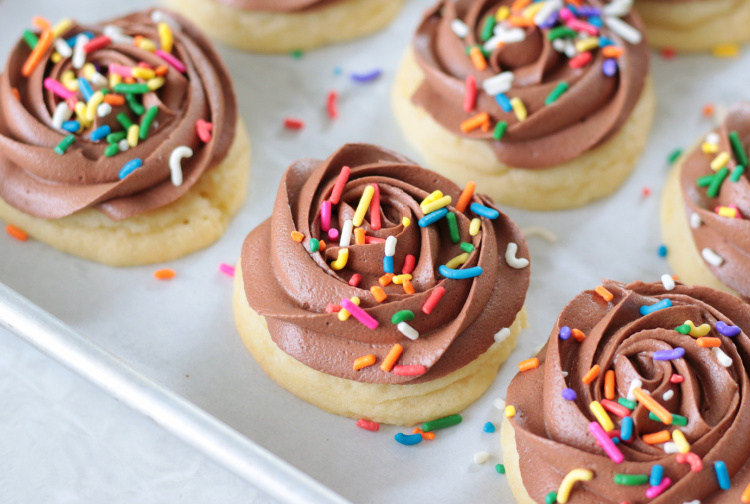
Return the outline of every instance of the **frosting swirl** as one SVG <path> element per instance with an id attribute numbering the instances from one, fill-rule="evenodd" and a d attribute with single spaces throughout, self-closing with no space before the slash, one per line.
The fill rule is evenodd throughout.
<path id="1" fill-rule="evenodd" d="M 292 163 L 283 176 L 271 217 L 249 234 L 244 243 L 241 260 L 245 291 L 250 307 L 265 318 L 272 339 L 283 351 L 307 366 L 334 376 L 370 383 L 407 384 L 434 380 L 470 363 L 493 344 L 495 334 L 503 327 L 510 327 L 524 303 L 529 281 L 528 263 L 511 267 L 503 256 L 510 243 L 518 244 L 517 259 L 529 257 L 523 235 L 507 216 L 499 212 L 495 219 L 481 218 L 481 230 L 473 237 L 470 233 L 471 210 L 460 212 L 451 207 L 464 248 L 451 240 L 447 217 L 423 228 L 417 221 L 424 216 L 419 203 L 437 189 L 457 202 L 462 191 L 449 180 L 417 166 L 399 154 L 368 144 L 347 144 L 324 161 L 302 160 Z M 329 264 L 339 257 L 339 238 L 320 251 L 310 253 L 312 239 L 328 239 L 321 230 L 321 207 L 331 196 L 343 166 L 352 170 L 338 202 L 332 206 L 331 228 L 342 230 L 355 213 L 364 192 L 373 184 L 379 188 L 381 227 L 373 226 L 370 211 L 362 224 L 368 243 L 347 245 L 348 260 L 344 269 L 334 270 Z M 414 259 L 410 282 L 414 293 L 392 282 L 382 286 L 387 237 L 395 237 L 394 271 L 401 274 L 410 254 Z M 344 323 L 327 307 L 358 296 L 361 308 L 379 324 L 370 330 L 352 317 Z M 454 271 L 480 267 L 481 275 L 466 279 L 448 279 L 438 272 L 440 267 L 469 248 L 465 263 Z M 408 376 L 383 371 L 380 365 L 396 343 L 403 347 L 398 366 L 425 366 L 420 374 Z M 406 309 L 416 316 L 407 323 L 420 335 L 413 341 L 400 332 L 392 316 Z M 446 290 L 438 306 L 428 315 L 421 307 L 439 289 Z M 355 371 L 353 361 L 367 355 L 374 355 L 377 364 Z M 489 197 L 475 194 L 470 201 L 496 210 Z M 388 299 L 378 302 L 370 289 L 381 285 Z M 293 231 L 304 234 L 302 245 L 289 237 Z M 362 276 L 360 282 L 351 282 L 354 274 Z"/>
<path id="2" fill-rule="evenodd" d="M 703 146 L 690 152 L 682 166 L 680 178 L 681 188 L 685 203 L 686 217 L 691 223 L 691 230 L 695 245 L 700 253 L 707 249 L 720 258 L 711 262 L 703 261 L 718 279 L 736 291 L 746 300 L 750 300 L 750 224 L 750 181 L 747 175 L 747 161 L 743 159 L 750 147 L 750 102 L 732 106 L 719 127 L 707 136 Z M 719 178 L 723 179 L 717 192 L 704 182 Z M 724 163 L 714 171 L 711 166 L 722 154 L 726 154 Z M 734 137 L 738 143 L 733 145 L 729 137 Z M 737 144 L 741 146 L 741 154 L 737 149 Z M 725 210 L 729 216 L 721 215 Z M 709 153 L 703 152 L 704 147 Z"/>
<path id="3" fill-rule="evenodd" d="M 312 10 L 345 1 L 346 0 L 215 0 L 216 2 L 242 10 L 250 11 L 273 12 L 286 13 Z"/>
<path id="4" fill-rule="evenodd" d="M 538 354 L 539 368 L 517 374 L 509 387 L 507 399 L 518 411 L 511 421 L 514 428 L 524 486 L 535 502 L 544 502 L 546 494 L 557 490 L 563 477 L 576 467 L 593 471 L 594 478 L 574 487 L 570 502 L 591 503 L 680 503 L 697 499 L 704 503 L 740 502 L 740 496 L 750 480 L 750 404 L 746 393 L 750 384 L 746 364 L 750 356 L 750 307 L 734 296 L 705 287 L 677 285 L 669 292 L 661 283 L 649 284 L 638 282 L 627 285 L 607 281 L 604 285 L 614 297 L 608 302 L 594 291 L 585 291 L 572 300 L 562 312 L 544 349 Z M 604 404 L 606 375 L 611 370 L 615 377 L 613 402 L 627 397 L 633 385 L 637 385 L 673 415 L 671 426 L 654 419 L 640 398 L 634 411 L 618 402 L 634 423 L 631 440 L 616 445 L 625 460 L 618 464 L 609 458 L 590 431 L 590 423 L 597 423 L 589 405 L 594 400 Z M 649 441 L 647 436 L 664 430 L 683 433 L 691 455 L 677 452 L 681 444 Z M 659 494 L 647 483 L 653 467 L 658 464 L 664 468 L 662 482 L 669 481 Z M 720 489 L 713 463 L 724 462 L 731 482 L 731 490 Z M 616 474 L 637 475 L 644 480 L 632 486 L 616 483 Z M 564 327 L 580 329 L 586 337 L 581 343 L 571 336 L 563 341 Z M 614 423 L 614 435 L 621 437 L 624 421 L 615 413 L 608 415 Z M 641 310 L 668 299 L 671 306 L 642 315 Z M 602 371 L 586 386 L 582 378 L 597 364 Z M 698 339 L 687 333 L 686 321 L 693 321 Z M 708 342 L 720 344 L 720 348 L 708 348 Z"/>
<path id="5" fill-rule="evenodd" d="M 68 47 L 72 56 L 57 59 L 55 45 L 44 51 L 40 62 L 26 78 L 21 70 L 32 50 L 22 39 L 14 46 L 0 80 L 0 177 L 0 197 L 19 210 L 37 217 L 52 219 L 67 216 L 85 208 L 96 208 L 116 221 L 167 205 L 186 193 L 207 170 L 223 160 L 234 138 L 238 110 L 230 78 L 222 60 L 211 44 L 194 25 L 178 15 L 149 10 L 137 13 L 100 25 L 84 26 L 73 23 L 57 41 Z M 74 80 L 74 93 L 60 82 L 66 78 L 82 78 L 92 67 L 74 65 L 76 39 L 83 33 L 84 42 L 103 41 L 104 30 L 113 38 L 87 53 L 85 63 L 93 63 L 98 79 L 86 80 L 95 92 L 106 89 L 109 95 L 123 97 L 105 76 L 115 65 L 121 71 L 141 66 L 145 70 L 162 68 L 160 78 L 143 72 L 144 78 L 134 79 L 135 84 L 148 83 L 155 88 L 132 96 L 133 105 L 114 101 L 109 113 L 102 115 L 107 107 L 87 122 L 74 115 L 71 119 L 80 119 L 74 142 L 62 156 L 53 150 L 71 133 L 58 127 L 53 120 L 57 107 L 63 102 L 72 110 L 75 102 L 92 104 Z M 104 125 L 113 133 L 124 132 L 126 123 L 143 124 L 144 115 L 153 107 L 156 114 L 147 134 L 125 152 L 107 155 L 108 141 L 91 139 L 91 133 Z M 170 179 L 170 155 L 179 145 L 192 149 L 192 156 L 181 161 L 182 183 L 176 186 Z M 159 26 L 151 16 L 169 19 L 172 48 L 161 48 Z M 212 129 L 208 143 L 201 140 L 196 124 L 200 121 L 211 123 Z M 127 163 L 138 158 L 143 165 L 122 179 L 121 172 Z M 55 81 L 66 99 L 45 84 Z M 163 53 L 176 62 L 176 66 L 162 58 Z"/>
<path id="6" fill-rule="evenodd" d="M 440 2 L 428 12 L 417 31 L 413 46 L 425 79 L 411 99 L 442 126 L 456 135 L 489 142 L 501 162 L 514 167 L 539 168 L 554 166 L 575 158 L 606 141 L 618 132 L 630 116 L 642 92 L 649 67 L 648 49 L 637 30 L 635 44 L 628 42 L 620 36 L 622 23 L 641 31 L 641 22 L 634 13 L 621 18 L 601 14 L 606 2 L 594 0 L 585 2 L 577 16 L 560 2 L 548 17 L 537 20 L 541 5 L 527 7 L 533 11 L 512 12 L 513 0 L 459 0 Z M 467 81 L 474 78 L 478 91 L 474 106 L 467 107 L 467 89 L 474 86 Z M 487 113 L 488 121 L 478 122 L 470 130 L 463 121 Z M 510 107 L 512 101 L 518 101 L 526 112 L 520 113 Z M 508 126 L 502 133 L 498 125 L 503 122 Z M 507 17 L 506 21 L 493 21 L 498 17 Z M 467 55 L 472 50 L 483 54 Z"/>

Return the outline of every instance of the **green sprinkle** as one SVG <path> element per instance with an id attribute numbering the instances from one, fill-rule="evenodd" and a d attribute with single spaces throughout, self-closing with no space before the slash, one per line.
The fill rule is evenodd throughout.
<path id="1" fill-rule="evenodd" d="M 145 108 L 137 101 L 132 93 L 126 93 L 125 98 L 130 108 L 136 115 L 140 116 L 145 113 Z"/>
<path id="2" fill-rule="evenodd" d="M 683 153 L 682 149 L 677 148 L 671 152 L 668 158 L 669 165 L 674 164 L 674 163 L 682 154 Z"/>
<path id="3" fill-rule="evenodd" d="M 683 416 L 672 413 L 672 425 L 685 426 L 687 425 L 687 418 Z M 659 422 L 662 421 L 653 413 L 649 411 L 649 419 Z"/>
<path id="4" fill-rule="evenodd" d="M 474 251 L 475 247 L 471 244 L 466 242 L 462 242 L 460 246 L 461 250 L 465 252 L 470 253 Z"/>
<path id="5" fill-rule="evenodd" d="M 481 34 L 481 40 L 484 42 L 488 41 L 492 36 L 496 23 L 496 19 L 494 15 L 488 15 L 485 19 L 482 27 Z"/>
<path id="6" fill-rule="evenodd" d="M 570 28 L 562 26 L 563 27 L 557 27 L 549 31 L 547 35 L 548 40 L 552 41 L 559 38 L 573 38 L 577 36 L 577 32 Z"/>
<path id="7" fill-rule="evenodd" d="M 54 152 L 59 155 L 63 155 L 67 150 L 75 141 L 75 135 L 71 134 L 65 137 L 54 149 Z"/>
<path id="8" fill-rule="evenodd" d="M 625 398 L 620 397 L 619 399 L 618 397 L 618 403 L 623 406 L 631 410 L 634 410 L 637 404 L 635 401 L 632 401 Z"/>
<path id="9" fill-rule="evenodd" d="M 545 496 L 545 504 L 554 504 L 557 500 L 557 493 L 553 491 L 552 491 Z"/>
<path id="10" fill-rule="evenodd" d="M 649 483 L 649 475 L 635 474 L 614 474 L 614 483 L 620 485 L 635 486 L 640 485 L 644 485 Z"/>
<path id="11" fill-rule="evenodd" d="M 749 161 L 747 153 L 738 135 L 737 131 L 732 131 L 729 135 L 729 139 L 736 157 L 739 165 L 748 166 Z"/>
<path id="12" fill-rule="evenodd" d="M 495 466 L 495 470 L 500 474 L 505 474 L 506 472 L 505 466 L 502 464 L 498 464 Z"/>
<path id="13" fill-rule="evenodd" d="M 127 133 L 125 132 L 117 132 L 113 133 L 110 133 L 106 138 L 107 143 L 111 144 L 115 144 L 119 142 L 127 137 Z"/>
<path id="14" fill-rule="evenodd" d="M 107 88 L 102 88 L 98 91 L 101 91 L 103 95 L 109 94 L 110 92 L 111 91 Z"/>
<path id="15" fill-rule="evenodd" d="M 395 313 L 392 317 L 392 324 L 398 324 L 401 322 L 407 322 L 415 319 L 415 315 L 412 311 L 408 310 L 402 310 Z"/>
<path id="16" fill-rule="evenodd" d="M 730 177 L 730 181 L 735 183 L 738 182 L 741 177 L 745 171 L 745 168 L 742 166 L 737 166 L 733 171 Z"/>
<path id="17" fill-rule="evenodd" d="M 27 29 L 27 30 L 24 31 L 23 35 L 23 39 L 32 50 L 35 48 L 38 43 L 38 38 L 34 33 Z"/>
<path id="18" fill-rule="evenodd" d="M 151 91 L 147 84 L 135 83 L 137 84 L 118 83 L 113 88 L 116 93 L 120 93 L 127 94 L 125 93 L 142 94 L 147 93 Z"/>
<path id="19" fill-rule="evenodd" d="M 300 59 L 303 57 L 304 53 L 303 51 L 298 49 L 299 50 L 294 50 L 290 52 L 291 57 L 294 59 Z"/>
<path id="20" fill-rule="evenodd" d="M 458 228 L 455 214 L 452 212 L 448 212 L 446 218 L 448 225 L 450 237 L 452 242 L 456 244 L 460 242 L 460 233 Z"/>
<path id="21" fill-rule="evenodd" d="M 453 426 L 458 424 L 462 422 L 462 418 L 460 414 L 452 415 L 423 423 L 422 428 L 423 432 L 428 432 L 445 428 Z"/>
<path id="22" fill-rule="evenodd" d="M 674 330 L 684 335 L 686 335 L 690 333 L 691 329 L 689 325 L 685 324 L 682 325 L 677 327 Z"/>
<path id="23" fill-rule="evenodd" d="M 147 138 L 149 130 L 153 122 L 158 114 L 158 108 L 155 104 L 154 106 L 150 107 L 143 118 L 141 122 L 140 130 L 139 135 L 140 140 L 144 140 Z"/>
<path id="24" fill-rule="evenodd" d="M 710 198 L 716 198 L 718 195 L 722 185 L 729 173 L 729 169 L 727 167 L 723 167 L 716 173 L 714 178 L 707 190 L 707 196 Z"/>
<path id="25" fill-rule="evenodd" d="M 318 244 L 320 244 L 319 240 L 315 238 L 311 238 L 309 241 L 309 249 L 311 253 L 314 253 L 319 251 L 320 245 Z"/>
<path id="26" fill-rule="evenodd" d="M 494 130 L 493 135 L 493 139 L 500 141 L 503 137 L 507 129 L 508 125 L 506 121 L 502 121 L 498 122 Z"/>
<path id="27" fill-rule="evenodd" d="M 548 106 L 558 100 L 562 94 L 566 92 L 569 88 L 569 85 L 563 81 L 558 84 L 546 99 L 544 104 Z"/>
<path id="28" fill-rule="evenodd" d="M 127 115 L 121 112 L 116 117 L 117 120 L 120 125 L 126 130 L 128 130 L 133 124 L 133 123 Z"/>
<path id="29" fill-rule="evenodd" d="M 119 149 L 118 144 L 114 143 L 110 145 L 109 145 L 105 151 L 105 155 L 106 157 L 110 157 L 115 156 L 118 152 L 119 154 Z"/>
<path id="30" fill-rule="evenodd" d="M 711 184 L 715 177 L 715 174 L 711 174 L 703 176 L 702 176 L 698 178 L 696 182 L 699 188 L 700 187 L 707 187 Z"/>

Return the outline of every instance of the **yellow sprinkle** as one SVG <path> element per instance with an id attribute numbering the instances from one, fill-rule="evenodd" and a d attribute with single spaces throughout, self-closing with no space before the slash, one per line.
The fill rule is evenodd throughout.
<path id="1" fill-rule="evenodd" d="M 147 38 L 143 38 L 140 42 L 139 44 L 139 48 L 150 52 L 155 52 L 156 48 L 155 43 L 151 40 Z"/>
<path id="2" fill-rule="evenodd" d="M 96 67 L 91 63 L 86 63 L 82 68 L 82 73 L 84 77 L 88 80 L 91 80 L 91 78 L 96 71 Z"/>
<path id="3" fill-rule="evenodd" d="M 412 280 L 412 277 L 413 278 L 411 274 L 404 274 L 400 275 L 396 275 L 392 278 L 392 282 L 397 285 L 402 285 L 404 282 L 404 280 Z"/>
<path id="4" fill-rule="evenodd" d="M 501 6 L 497 11 L 495 15 L 495 19 L 500 22 L 504 21 L 509 18 L 510 12 L 510 8 L 507 6 Z"/>
<path id="5" fill-rule="evenodd" d="M 164 22 L 160 22 L 158 26 L 158 31 L 160 38 L 160 42 L 161 48 L 164 52 L 168 53 L 172 53 L 173 41 L 173 36 L 170 28 L 168 24 Z"/>
<path id="6" fill-rule="evenodd" d="M 131 71 L 133 77 L 142 79 L 147 80 L 154 78 L 155 74 L 154 70 L 148 68 L 138 67 L 134 67 Z"/>
<path id="7" fill-rule="evenodd" d="M 87 112 L 86 117 L 88 121 L 92 123 L 96 120 L 97 112 L 97 107 L 103 102 L 104 94 L 100 91 L 96 91 L 91 97 L 87 105 Z"/>
<path id="8" fill-rule="evenodd" d="M 154 91 L 162 87 L 165 83 L 165 79 L 162 77 L 155 77 L 155 78 L 148 80 L 146 84 L 148 85 L 149 90 Z"/>
<path id="9" fill-rule="evenodd" d="M 707 154 L 716 154 L 718 151 L 718 146 L 719 145 L 705 142 L 702 145 L 702 151 Z"/>
<path id="10" fill-rule="evenodd" d="M 519 97 L 515 97 L 510 100 L 511 105 L 516 116 L 519 122 L 523 122 L 527 117 L 528 114 L 525 105 Z"/>
<path id="11" fill-rule="evenodd" d="M 128 145 L 132 148 L 136 147 L 138 145 L 140 128 L 138 124 L 133 124 L 128 128 L 127 135 L 127 141 Z"/>
<path id="12" fill-rule="evenodd" d="M 711 328 L 709 324 L 705 323 L 697 327 L 694 324 L 691 320 L 687 320 L 684 324 L 689 326 L 691 330 L 690 329 L 689 335 L 695 338 L 704 337 L 710 332 Z"/>
<path id="13" fill-rule="evenodd" d="M 614 429 L 614 425 L 612 421 L 607 413 L 602 406 L 598 401 L 592 401 L 590 404 L 590 409 L 605 432 L 608 432 Z"/>
<path id="14" fill-rule="evenodd" d="M 338 271 L 342 269 L 346 266 L 348 259 L 349 252 L 347 248 L 343 248 L 338 250 L 338 258 L 331 263 L 330 265 L 333 270 Z"/>
<path id="15" fill-rule="evenodd" d="M 728 152 L 722 152 L 711 162 L 710 166 L 712 170 L 717 171 L 724 167 L 730 161 L 730 156 Z"/>
<path id="16" fill-rule="evenodd" d="M 451 269 L 455 269 L 462 265 L 467 261 L 469 257 L 469 253 L 463 253 L 446 262 L 445 266 Z"/>
<path id="17" fill-rule="evenodd" d="M 714 56 L 721 58 L 735 58 L 739 55 L 740 49 L 737 44 L 722 44 L 714 47 L 712 51 Z"/>
<path id="18" fill-rule="evenodd" d="M 421 207 L 422 210 L 425 215 L 433 212 L 443 208 L 449 205 L 452 200 L 451 196 L 444 196 L 440 198 L 426 204 Z"/>
<path id="19" fill-rule="evenodd" d="M 411 222 L 409 218 L 407 217 L 403 217 L 402 220 L 402 224 L 404 227 L 408 227 L 409 226 Z"/>
<path id="20" fill-rule="evenodd" d="M 682 431 L 675 429 L 672 433 L 672 438 L 676 445 L 680 453 L 686 453 L 690 451 L 690 445 L 687 440 Z"/>
<path id="21" fill-rule="evenodd" d="M 593 477 L 593 473 L 591 470 L 579 468 L 570 471 L 564 478 L 559 487 L 557 494 L 557 502 L 563 504 L 567 503 L 572 489 L 576 482 L 581 481 L 590 481 Z"/>
<path id="22" fill-rule="evenodd" d="M 475 236 L 479 233 L 481 226 L 481 220 L 478 218 L 473 218 L 470 223 L 470 227 L 469 231 L 471 236 Z"/>
<path id="23" fill-rule="evenodd" d="M 722 206 L 718 208 L 717 214 L 722 217 L 732 218 L 736 218 L 738 213 L 736 208 Z"/>
<path id="24" fill-rule="evenodd" d="M 511 418 L 515 416 L 516 412 L 516 408 L 512 405 L 509 405 L 505 407 L 505 415 L 507 418 Z"/>
<path id="25" fill-rule="evenodd" d="M 51 56 L 50 58 L 52 62 L 56 64 L 62 61 L 62 57 L 59 53 L 55 51 Z"/>
<path id="26" fill-rule="evenodd" d="M 361 226 L 364 220 L 366 213 L 370 206 L 374 193 L 374 187 L 368 184 L 365 188 L 361 197 L 358 205 L 352 220 L 353 225 L 357 227 Z"/>
<path id="27" fill-rule="evenodd" d="M 123 77 L 118 74 L 114 73 L 110 73 L 109 76 L 109 84 L 110 88 L 114 88 L 115 85 L 122 83 L 122 78 Z"/>
<path id="28" fill-rule="evenodd" d="M 443 197 L 443 193 L 439 190 L 436 190 L 426 197 L 420 204 L 420 206 L 424 206 L 437 200 Z"/>
<path id="29" fill-rule="evenodd" d="M 82 127 L 88 127 L 87 110 L 87 106 L 84 102 L 80 101 L 76 103 L 76 104 L 74 109 L 78 120 L 81 124 Z"/>
<path id="30" fill-rule="evenodd" d="M 575 45 L 576 49 L 580 53 L 590 51 L 595 49 L 599 47 L 599 39 L 596 37 L 590 37 L 577 41 Z"/>
<path id="31" fill-rule="evenodd" d="M 72 21 L 68 18 L 64 18 L 57 23 L 52 29 L 54 37 L 57 38 L 66 32 L 72 25 Z"/>
<path id="32" fill-rule="evenodd" d="M 348 310 L 342 308 L 338 313 L 338 319 L 341 321 L 347 321 L 351 314 Z M 360 298 L 356 297 L 349 298 L 351 299 L 349 300 L 353 303 L 358 306 L 360 305 Z"/>
<path id="33" fill-rule="evenodd" d="M 539 11 L 544 6 L 544 2 L 539 2 L 531 5 L 525 8 L 522 12 L 522 17 L 526 19 L 533 19 Z"/>
<path id="34" fill-rule="evenodd" d="M 73 91 L 78 91 L 79 87 L 78 82 L 73 71 L 69 70 L 63 73 L 61 77 L 61 82 L 68 90 Z"/>

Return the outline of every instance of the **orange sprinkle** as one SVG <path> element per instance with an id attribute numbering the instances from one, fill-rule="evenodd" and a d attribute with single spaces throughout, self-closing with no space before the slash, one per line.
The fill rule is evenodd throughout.
<path id="1" fill-rule="evenodd" d="M 354 361 L 353 368 L 356 371 L 373 365 L 376 361 L 376 357 L 371 354 L 358 358 Z"/>
<path id="2" fill-rule="evenodd" d="M 382 287 L 376 285 L 371 287 L 370 290 L 374 298 L 380 303 L 384 301 L 387 297 L 387 296 Z"/>
<path id="3" fill-rule="evenodd" d="M 604 394 L 606 399 L 613 400 L 615 399 L 615 374 L 614 370 L 608 370 L 605 374 Z"/>
<path id="4" fill-rule="evenodd" d="M 111 94 L 109 93 L 104 96 L 103 102 L 115 106 L 121 106 L 125 104 L 125 99 L 123 95 Z"/>
<path id="5" fill-rule="evenodd" d="M 697 346 L 704 348 L 717 348 L 721 346 L 721 339 L 714 337 L 701 337 L 696 340 Z"/>
<path id="6" fill-rule="evenodd" d="M 668 411 L 659 403 L 640 388 L 635 388 L 633 391 L 635 398 L 645 407 L 655 415 L 666 425 L 670 425 L 672 422 L 672 414 Z"/>
<path id="7" fill-rule="evenodd" d="M 671 440 L 671 435 L 668 430 L 659 431 L 659 432 L 648 434 L 644 434 L 641 439 L 646 443 L 651 445 L 661 443 L 667 442 Z"/>
<path id="8" fill-rule="evenodd" d="M 176 274 L 175 270 L 171 269 L 161 269 L 154 272 L 154 276 L 156 279 L 163 280 L 168 280 L 174 278 Z"/>
<path id="9" fill-rule="evenodd" d="M 291 232 L 291 237 L 295 242 L 300 243 L 302 242 L 304 238 L 304 234 L 295 230 Z"/>
<path id="10" fill-rule="evenodd" d="M 623 55 L 625 51 L 621 47 L 615 46 L 607 46 L 602 49 L 602 53 L 604 57 L 611 58 L 617 58 Z"/>
<path id="11" fill-rule="evenodd" d="M 581 7 L 582 5 L 581 0 L 566 0 L 568 4 L 569 3 L 572 4 L 577 7 Z"/>
<path id="12" fill-rule="evenodd" d="M 378 283 L 379 281 L 380 285 L 385 286 L 389 285 L 392 281 L 392 280 L 395 275 L 392 273 L 388 273 L 379 278 Z"/>
<path id="13" fill-rule="evenodd" d="M 123 82 L 128 84 L 132 84 L 136 83 L 136 82 L 135 78 L 131 77 L 125 77 L 123 80 Z"/>
<path id="14" fill-rule="evenodd" d="M 19 101 L 21 100 L 20 93 L 17 88 L 13 87 L 11 91 L 15 98 Z"/>
<path id="15" fill-rule="evenodd" d="M 26 241 L 29 235 L 24 231 L 10 224 L 6 225 L 6 232 L 12 237 L 20 241 Z"/>
<path id="16" fill-rule="evenodd" d="M 510 9 L 514 12 L 518 12 L 522 10 L 526 7 L 531 3 L 531 0 L 515 0 Z"/>
<path id="17" fill-rule="evenodd" d="M 435 433 L 433 432 L 429 432 L 425 433 L 421 428 L 415 427 L 413 430 L 413 434 L 421 434 L 424 439 L 430 440 L 434 440 L 435 438 Z"/>
<path id="18" fill-rule="evenodd" d="M 399 344 L 395 344 L 391 349 L 381 364 L 381 370 L 389 373 L 401 355 L 403 351 L 403 347 Z"/>
<path id="19" fill-rule="evenodd" d="M 519 371 L 523 372 L 537 368 L 539 365 L 539 359 L 535 357 L 534 358 L 528 359 L 523 361 L 518 364 Z"/>
<path id="20" fill-rule="evenodd" d="M 481 125 L 481 130 L 484 132 L 488 132 L 490 129 L 490 122 L 486 122 Z"/>
<path id="21" fill-rule="evenodd" d="M 487 63 L 483 53 L 477 46 L 471 48 L 469 55 L 473 65 L 477 70 L 482 71 L 487 68 Z"/>
<path id="22" fill-rule="evenodd" d="M 319 243 L 319 249 L 320 251 L 324 251 L 326 248 L 326 243 L 322 240 L 320 240 Z"/>
<path id="23" fill-rule="evenodd" d="M 601 367 L 596 363 L 582 378 L 582 382 L 587 385 L 591 383 L 599 376 Z"/>
<path id="24" fill-rule="evenodd" d="M 596 287 L 595 292 L 601 296 L 605 301 L 609 302 L 613 299 L 614 295 L 609 291 L 605 288 L 600 285 Z"/>
<path id="25" fill-rule="evenodd" d="M 363 228 L 359 227 L 354 229 L 355 243 L 355 244 L 360 245 L 364 245 L 365 243 L 365 238 L 366 230 Z"/>
<path id="26" fill-rule="evenodd" d="M 741 496 L 741 502 L 745 504 L 746 504 L 750 503 L 750 484 L 748 484 L 748 485 L 743 492 Z"/>
<path id="27" fill-rule="evenodd" d="M 22 76 L 28 78 L 40 62 L 42 58 L 49 48 L 51 47 L 54 40 L 54 36 L 51 30 L 44 30 L 42 33 L 36 46 L 29 55 L 22 68 Z"/>
<path id="28" fill-rule="evenodd" d="M 702 112 L 705 117 L 709 117 L 714 115 L 715 111 L 715 108 L 713 104 L 709 103 L 708 103 L 703 106 Z"/>
<path id="29" fill-rule="evenodd" d="M 535 26 L 533 19 L 528 19 L 524 17 L 520 16 L 511 16 L 508 20 L 509 24 L 514 27 L 528 27 Z"/>
<path id="30" fill-rule="evenodd" d="M 165 65 L 160 65 L 154 70 L 155 74 L 155 76 L 163 76 L 167 74 L 168 72 L 168 67 Z"/>
<path id="31" fill-rule="evenodd" d="M 571 334 L 579 343 L 584 341 L 585 337 L 586 337 L 584 333 L 578 329 L 571 329 Z"/>
<path id="32" fill-rule="evenodd" d="M 456 211 L 461 212 L 465 211 L 474 194 L 476 186 L 475 182 L 469 181 L 466 185 L 458 201 L 455 206 Z"/>
<path id="33" fill-rule="evenodd" d="M 485 123 L 489 122 L 489 115 L 486 113 L 481 113 L 462 122 L 460 126 L 461 130 L 466 133 L 474 130 L 481 127 Z"/>
<path id="34" fill-rule="evenodd" d="M 43 17 L 37 15 L 32 18 L 32 24 L 37 28 L 41 30 L 51 30 L 52 26 L 49 20 Z"/>
<path id="35" fill-rule="evenodd" d="M 403 279 L 403 287 L 404 291 L 408 294 L 414 294 L 415 290 L 413 286 L 409 280 L 407 279 Z"/>

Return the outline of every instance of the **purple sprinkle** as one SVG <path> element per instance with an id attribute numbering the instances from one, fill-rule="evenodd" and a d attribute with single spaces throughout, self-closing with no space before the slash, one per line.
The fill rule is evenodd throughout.
<path id="1" fill-rule="evenodd" d="M 382 70 L 376 69 L 369 72 L 363 73 L 351 73 L 350 76 L 353 81 L 363 83 L 370 82 L 379 78 L 382 74 Z"/>
<path id="2" fill-rule="evenodd" d="M 614 76 L 617 72 L 618 66 L 616 60 L 612 58 L 607 58 L 603 63 L 602 68 L 603 72 L 606 76 L 610 77 Z"/>
<path id="3" fill-rule="evenodd" d="M 570 401 L 574 401 L 577 399 L 577 395 L 575 391 L 570 388 L 566 388 L 562 390 L 562 397 L 566 400 Z"/>
<path id="4" fill-rule="evenodd" d="M 572 333 L 571 328 L 567 326 L 564 326 L 560 329 L 559 334 L 559 338 L 562 340 L 568 340 L 571 336 Z"/>
<path id="5" fill-rule="evenodd" d="M 581 6 L 577 8 L 579 16 L 585 17 L 594 16 L 601 16 L 601 9 L 589 6 Z"/>
<path id="6" fill-rule="evenodd" d="M 662 360 L 662 361 L 679 359 L 683 357 L 685 353 L 685 348 L 679 347 L 671 350 L 663 350 L 654 352 L 653 356 L 653 360 Z"/>
<path id="7" fill-rule="evenodd" d="M 732 326 L 728 325 L 722 321 L 718 321 L 715 326 L 717 331 L 722 335 L 728 337 L 734 337 L 740 334 L 741 330 L 739 326 Z"/>
<path id="8" fill-rule="evenodd" d="M 550 29 L 554 27 L 557 23 L 559 19 L 559 12 L 555 11 L 545 20 L 537 26 L 542 29 Z"/>

